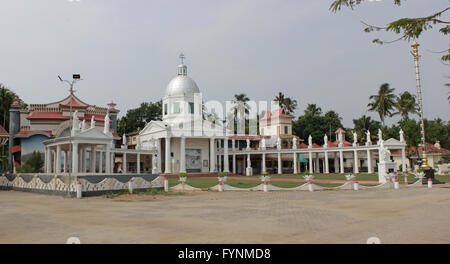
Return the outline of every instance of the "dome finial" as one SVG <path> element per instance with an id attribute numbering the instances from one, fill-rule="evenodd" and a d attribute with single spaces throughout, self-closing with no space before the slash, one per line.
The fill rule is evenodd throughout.
<path id="1" fill-rule="evenodd" d="M 181 64 L 184 64 L 185 55 L 182 53 L 180 53 L 179 57 L 181 60 Z"/>
<path id="2" fill-rule="evenodd" d="M 179 56 L 180 60 L 181 58 L 181 63 L 178 67 L 178 75 L 185 76 L 187 75 L 187 68 L 185 64 L 184 66 L 184 62 L 185 56 L 182 52 Z"/>

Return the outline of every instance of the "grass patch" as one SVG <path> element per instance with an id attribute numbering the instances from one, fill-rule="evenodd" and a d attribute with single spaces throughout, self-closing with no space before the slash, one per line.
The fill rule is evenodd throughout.
<path id="1" fill-rule="evenodd" d="M 446 182 L 446 183 L 450 182 L 450 175 L 435 175 L 435 178 L 440 181 L 442 182 Z"/>
<path id="2" fill-rule="evenodd" d="M 341 186 L 344 184 L 342 183 L 322 183 L 312 182 L 315 184 L 319 186 L 329 188 Z"/>
<path id="3" fill-rule="evenodd" d="M 277 181 L 270 181 L 269 183 L 274 186 L 282 188 L 294 188 L 302 185 L 306 183 L 304 182 L 295 182 Z"/>
<path id="4" fill-rule="evenodd" d="M 257 186 L 261 184 L 263 182 L 259 181 L 250 181 L 242 180 L 228 179 L 226 183 L 227 184 L 233 187 L 242 188 L 252 188 Z"/>

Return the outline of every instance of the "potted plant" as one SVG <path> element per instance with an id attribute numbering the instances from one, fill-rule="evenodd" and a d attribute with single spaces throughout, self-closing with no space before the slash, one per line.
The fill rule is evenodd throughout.
<path id="1" fill-rule="evenodd" d="M 187 180 L 187 173 L 179 173 L 178 175 L 179 177 L 179 181 L 184 184 Z"/>
<path id="2" fill-rule="evenodd" d="M 227 173 L 225 172 L 219 172 L 218 174 L 218 178 L 219 182 L 226 182 L 227 180 Z"/>
<path id="3" fill-rule="evenodd" d="M 270 181 L 270 177 L 268 173 L 267 172 L 263 172 L 265 173 L 262 173 L 261 180 L 263 182 Z"/>

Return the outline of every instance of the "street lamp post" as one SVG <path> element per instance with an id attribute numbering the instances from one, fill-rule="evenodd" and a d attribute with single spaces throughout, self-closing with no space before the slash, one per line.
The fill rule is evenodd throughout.
<path id="1" fill-rule="evenodd" d="M 421 142 L 422 148 L 422 164 L 421 166 L 425 173 L 426 177 L 423 178 L 423 183 L 425 183 L 430 177 L 434 182 L 439 183 L 434 178 L 434 170 L 428 165 L 426 149 L 425 132 L 423 112 L 423 108 L 422 93 L 420 80 L 419 67 L 419 58 L 418 49 L 419 45 L 415 40 L 411 45 L 413 49 L 412 54 L 414 58 L 416 75 L 416 82 L 418 98 L 419 113 L 420 119 Z"/>
<path id="2" fill-rule="evenodd" d="M 72 137 L 71 139 L 72 131 L 72 123 L 73 125 L 72 118 L 72 108 L 73 98 L 75 90 L 73 88 L 74 84 L 82 79 L 80 78 L 80 74 L 73 74 L 73 78 L 71 82 L 63 79 L 58 75 L 58 77 L 61 82 L 65 82 L 69 84 L 70 100 L 69 98 L 70 105 L 69 126 L 69 153 L 71 153 L 71 157 L 73 160 L 72 145 Z M 73 165 L 72 161 L 72 165 L 68 171 L 68 179 L 67 196 L 70 197 L 70 192 L 71 174 L 71 170 Z M 68 162 L 65 159 L 64 162 Z M 68 155 L 66 155 L 67 159 Z M 58 163 L 57 166 L 59 165 Z"/>

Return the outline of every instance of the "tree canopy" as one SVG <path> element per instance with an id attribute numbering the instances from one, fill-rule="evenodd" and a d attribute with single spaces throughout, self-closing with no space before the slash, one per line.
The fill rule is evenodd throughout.
<path id="1" fill-rule="evenodd" d="M 417 39 L 422 35 L 424 31 L 431 30 L 437 27 L 447 40 L 447 36 L 450 32 L 450 21 L 445 21 L 441 19 L 442 15 L 450 10 L 450 6 L 448 7 L 434 12 L 434 13 L 419 17 L 409 18 L 399 18 L 396 20 L 390 22 L 385 26 L 375 26 L 362 22 L 366 25 L 365 32 L 369 32 L 385 30 L 385 31 L 394 33 L 401 36 L 393 40 L 387 41 L 377 38 L 373 40 L 373 43 L 383 44 L 386 43 L 390 43 L 401 40 L 409 41 L 412 39 Z M 348 7 L 353 9 L 357 6 L 369 0 L 336 0 L 331 3 L 330 9 L 333 13 L 339 11 L 343 7 Z M 450 50 L 447 46 L 444 51 L 446 54 L 440 58 L 444 61 L 450 61 Z M 400 6 L 406 0 L 393 0 L 394 5 Z"/>
<path id="2" fill-rule="evenodd" d="M 124 116 L 118 120 L 118 131 L 119 135 L 122 135 L 128 133 L 134 132 L 144 128 L 146 124 L 152 120 L 162 120 L 162 101 L 158 101 L 153 103 L 151 102 L 147 102 L 141 103 L 140 107 L 133 109 L 128 110 L 125 116 Z"/>

